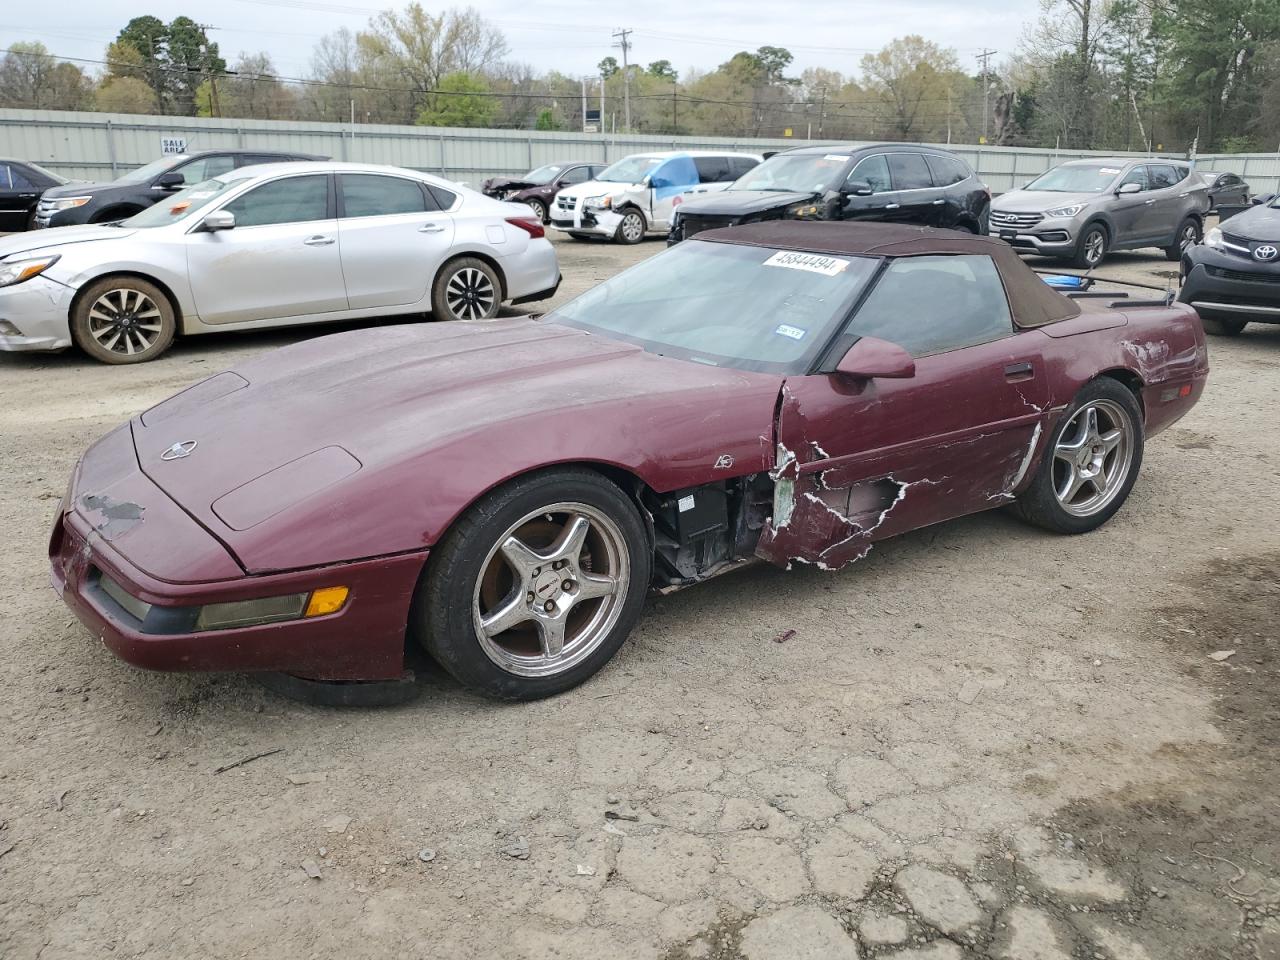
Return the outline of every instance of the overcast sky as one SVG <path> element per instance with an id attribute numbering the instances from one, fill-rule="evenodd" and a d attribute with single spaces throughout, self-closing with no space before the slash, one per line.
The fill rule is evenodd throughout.
<path id="1" fill-rule="evenodd" d="M 620 51 L 610 49 L 610 33 L 617 27 L 633 28 L 631 60 L 642 64 L 668 58 L 682 74 L 692 67 L 711 69 L 737 51 L 769 44 L 787 47 L 795 56 L 794 72 L 816 65 L 855 75 L 861 55 L 910 32 L 955 49 L 965 70 L 976 70 L 975 56 L 985 45 L 998 51 L 992 62 L 1002 61 L 1016 46 L 1024 24 L 1038 15 L 1038 0 L 807 0 L 803 3 L 725 0 L 650 0 L 644 4 L 582 0 L 476 0 L 472 5 L 505 31 L 513 60 L 574 75 L 593 74 L 600 58 Z M 37 5 L 10 3 L 0 6 L 0 43 L 40 39 L 55 55 L 101 60 L 105 45 L 131 17 L 151 13 L 167 20 L 182 13 L 216 28 L 211 33 L 226 61 L 233 62 L 240 52 L 268 51 L 282 76 L 306 76 L 312 47 L 320 36 L 344 26 L 358 31 L 373 12 L 404 3 L 388 0 L 221 0 L 217 3 L 149 0 L 45 0 Z"/>

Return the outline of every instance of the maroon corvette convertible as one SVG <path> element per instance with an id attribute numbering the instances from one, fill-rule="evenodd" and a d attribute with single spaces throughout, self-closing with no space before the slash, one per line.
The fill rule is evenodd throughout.
<path id="1" fill-rule="evenodd" d="M 646 593 L 694 584 L 753 560 L 839 569 L 866 555 L 873 542 L 914 528 L 1008 504 L 1030 522 L 1067 535 L 1099 527 L 1121 506 L 1138 476 L 1145 440 L 1185 414 L 1199 398 L 1208 372 L 1202 324 L 1190 307 L 1101 297 L 1071 300 L 1048 288 L 1000 241 L 925 229 L 871 224 L 769 223 L 709 232 L 639 264 L 543 318 L 388 327 L 315 338 L 251 360 L 160 403 L 95 443 L 76 467 L 50 543 L 54 586 L 81 619 L 118 657 L 160 670 L 278 671 L 320 680 L 396 678 L 404 669 L 407 642 L 417 642 L 462 683 L 496 697 L 528 700 L 568 689 L 603 667 L 638 620 Z"/>

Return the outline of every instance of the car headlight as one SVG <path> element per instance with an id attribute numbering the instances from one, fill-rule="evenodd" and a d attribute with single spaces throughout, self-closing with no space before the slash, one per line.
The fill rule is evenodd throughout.
<path id="1" fill-rule="evenodd" d="M 1207 232 L 1203 238 L 1204 245 L 1213 248 L 1222 248 L 1224 244 L 1222 231 L 1218 228 L 1214 227 Z"/>
<path id="2" fill-rule="evenodd" d="M 51 206 L 53 211 L 59 211 L 76 208 L 86 204 L 93 198 L 90 196 L 78 196 L 74 197 L 57 198 L 46 202 L 46 204 Z"/>
<path id="3" fill-rule="evenodd" d="M 1078 214 L 1085 208 L 1086 204 L 1081 203 L 1079 204 L 1073 204 L 1045 211 L 1045 216 L 1055 218 L 1068 217 L 1072 217 Z"/>
<path id="4" fill-rule="evenodd" d="M 15 285 L 38 275 L 46 270 L 59 259 L 59 255 L 48 256 L 0 262 L 0 287 Z"/>
<path id="5" fill-rule="evenodd" d="M 611 208 L 612 204 L 612 196 L 608 195 L 601 195 L 603 196 L 589 197 L 584 200 L 584 208 L 590 210 L 607 210 Z"/>
<path id="6" fill-rule="evenodd" d="M 820 213 L 818 205 L 811 203 L 803 203 L 789 207 L 786 212 L 789 217 L 802 218 L 816 216 Z"/>

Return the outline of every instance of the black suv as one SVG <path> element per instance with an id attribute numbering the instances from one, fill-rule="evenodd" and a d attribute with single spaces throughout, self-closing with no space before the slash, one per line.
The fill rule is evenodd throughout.
<path id="1" fill-rule="evenodd" d="M 962 229 L 977 234 L 986 234 L 991 193 L 964 161 L 946 150 L 911 144 L 888 144 L 857 147 L 803 147 L 775 154 L 720 192 L 704 195 L 690 193 L 676 209 L 667 243 L 673 244 L 708 229 L 751 222 L 780 219 L 823 220 L 870 220 Z"/>
<path id="2" fill-rule="evenodd" d="M 323 160 L 327 157 L 293 153 L 240 150 L 218 150 L 168 156 L 131 171 L 108 183 L 77 183 L 51 188 L 43 193 L 37 206 L 34 224 L 39 228 L 114 221 L 130 217 L 176 191 L 241 167 L 267 163 Z"/>

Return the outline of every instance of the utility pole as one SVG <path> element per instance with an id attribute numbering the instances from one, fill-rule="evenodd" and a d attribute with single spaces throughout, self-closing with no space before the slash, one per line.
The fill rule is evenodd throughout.
<path id="1" fill-rule="evenodd" d="M 975 58 L 981 62 L 981 72 L 983 91 L 983 110 L 982 133 L 983 141 L 986 141 L 988 134 L 989 110 L 989 94 L 990 90 L 989 79 L 989 59 L 999 51 L 984 48 Z"/>
<path id="2" fill-rule="evenodd" d="M 622 53 L 624 81 L 624 128 L 627 133 L 631 133 L 631 120 L 629 94 L 629 67 L 628 54 L 631 44 L 628 37 L 634 30 L 626 28 L 620 28 L 613 32 L 612 36 L 620 41 L 613 45 L 621 48 Z"/>
<path id="3" fill-rule="evenodd" d="M 672 134 L 678 134 L 678 85 L 673 81 L 672 108 L 672 113 L 673 125 Z"/>
<path id="4" fill-rule="evenodd" d="M 825 107 L 825 102 L 827 91 L 827 86 L 823 83 L 820 87 L 821 98 L 820 99 L 820 107 L 818 125 L 818 139 L 823 139 L 824 133 Z"/>
<path id="5" fill-rule="evenodd" d="M 586 116 L 587 112 L 587 101 L 586 78 L 584 77 L 581 82 L 581 97 L 582 119 L 581 127 L 585 133 L 587 120 Z"/>

